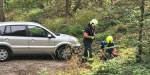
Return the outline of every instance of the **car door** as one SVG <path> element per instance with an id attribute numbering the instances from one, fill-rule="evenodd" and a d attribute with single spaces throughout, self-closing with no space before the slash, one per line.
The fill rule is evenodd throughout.
<path id="1" fill-rule="evenodd" d="M 29 53 L 32 54 L 48 54 L 48 52 L 54 52 L 55 48 L 54 44 L 55 38 L 48 38 L 48 34 L 50 34 L 48 31 L 43 28 L 37 26 L 31 25 L 29 27 L 28 25 L 29 37 L 29 48 L 30 46 Z"/>
<path id="2" fill-rule="evenodd" d="M 28 54 L 29 49 L 28 40 L 27 34 L 26 31 L 26 26 L 24 25 L 9 25 L 11 26 L 6 26 L 5 31 L 3 37 L 3 41 L 4 43 L 9 45 L 9 47 L 10 45 L 14 54 Z"/>

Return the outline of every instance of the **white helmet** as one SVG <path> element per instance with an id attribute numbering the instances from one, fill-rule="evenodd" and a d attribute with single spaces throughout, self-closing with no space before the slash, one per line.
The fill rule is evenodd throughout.
<path id="1" fill-rule="evenodd" d="M 96 19 L 92 19 L 90 22 L 91 25 L 93 26 L 97 26 L 98 22 Z"/>

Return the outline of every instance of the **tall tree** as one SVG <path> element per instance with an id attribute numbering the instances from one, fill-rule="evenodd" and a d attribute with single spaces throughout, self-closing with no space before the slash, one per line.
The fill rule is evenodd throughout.
<path id="1" fill-rule="evenodd" d="M 140 9 L 141 13 L 140 22 L 140 28 L 139 35 L 139 39 L 140 45 L 139 43 L 138 49 L 137 62 L 141 61 L 142 59 L 141 60 L 142 48 L 142 40 L 143 32 L 143 28 L 144 14 L 144 10 L 145 0 L 142 0 L 141 3 Z"/>
<path id="2" fill-rule="evenodd" d="M 70 14 L 70 0 L 66 0 L 66 13 L 67 15 Z"/>
<path id="3" fill-rule="evenodd" d="M 75 12 L 76 12 L 77 9 L 80 5 L 81 0 L 78 0 L 75 5 L 75 6 L 72 11 Z"/>
<path id="4" fill-rule="evenodd" d="M 4 12 L 4 0 L 0 0 L 0 22 L 4 22 L 5 21 Z"/>
<path id="5" fill-rule="evenodd" d="M 71 17 L 70 9 L 71 11 L 71 0 L 66 0 L 66 15 L 70 15 Z"/>

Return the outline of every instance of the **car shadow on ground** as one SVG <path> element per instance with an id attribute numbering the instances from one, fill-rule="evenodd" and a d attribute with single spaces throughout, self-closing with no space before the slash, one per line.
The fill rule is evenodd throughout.
<path id="1" fill-rule="evenodd" d="M 59 60 L 54 56 L 56 55 L 16 55 L 12 57 L 11 60 Z"/>

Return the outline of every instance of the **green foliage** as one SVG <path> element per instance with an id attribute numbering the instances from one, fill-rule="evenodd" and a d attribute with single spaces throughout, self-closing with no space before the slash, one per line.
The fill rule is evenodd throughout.
<path id="1" fill-rule="evenodd" d="M 138 40 L 137 34 L 126 34 L 126 36 L 122 37 L 120 40 L 120 44 L 127 47 L 134 47 L 139 45 L 140 43 Z"/>
<path id="2" fill-rule="evenodd" d="M 97 36 L 96 40 L 105 40 L 106 37 L 111 35 L 112 37 L 114 35 L 116 31 L 112 28 L 108 28 L 111 30 L 108 30 L 105 32 L 97 34 Z"/>
<path id="3" fill-rule="evenodd" d="M 44 9 L 38 9 L 38 5 L 37 0 L 4 0 L 5 2 L 5 11 L 7 11 L 6 18 L 7 21 L 32 21 L 40 23 L 49 29 L 55 32 L 63 33 L 75 36 L 77 37 L 83 35 L 83 31 L 84 27 L 88 24 L 90 20 L 94 18 L 98 19 L 99 22 L 98 27 L 99 25 L 98 31 L 99 33 L 97 34 L 98 38 L 96 38 L 96 41 L 103 40 L 109 35 L 113 35 L 117 36 L 118 32 L 119 33 L 118 37 L 119 37 L 121 46 L 130 47 L 136 47 L 139 45 L 143 45 L 142 58 L 144 62 L 144 65 L 139 64 L 135 63 L 135 56 L 136 50 L 132 52 L 133 56 L 126 55 L 116 58 L 112 59 L 109 63 L 106 63 L 102 61 L 98 61 L 99 57 L 93 57 L 95 58 L 94 63 L 91 64 L 92 68 L 93 67 L 91 71 L 87 71 L 80 74 L 89 74 L 89 75 L 93 74 L 98 75 L 96 74 L 105 75 L 149 75 L 149 66 L 150 60 L 149 62 L 150 44 L 150 29 L 149 6 L 148 1 L 145 6 L 146 7 L 145 12 L 145 19 L 143 22 L 144 24 L 142 40 L 144 42 L 139 42 L 138 39 L 139 24 L 140 14 L 139 1 L 131 0 L 125 1 L 127 0 L 96 0 L 90 1 L 92 0 L 87 0 L 80 2 L 82 3 L 78 10 L 70 16 L 64 15 L 65 13 L 64 6 L 65 8 L 65 1 L 49 0 L 42 0 L 41 4 L 42 3 L 46 5 Z M 48 74 L 47 70 L 43 70 L 38 73 L 40 75 L 48 75 Z M 111 1 L 115 1 L 117 2 L 112 5 Z M 82 43 L 83 38 L 79 38 L 81 43 Z M 131 51 L 127 51 L 127 49 L 122 50 L 128 52 L 129 53 Z M 73 5 L 71 5 L 71 8 L 73 8 Z M 80 71 L 80 69 L 79 69 L 75 71 Z M 71 0 L 75 3 L 76 1 Z M 49 5 L 47 4 L 52 3 Z M 103 32 L 100 31 L 103 30 Z M 124 24 L 119 24 L 122 23 Z"/>
<path id="4" fill-rule="evenodd" d="M 148 62 L 145 64 L 149 63 L 150 63 L 149 59 L 150 55 L 149 57 L 150 49 L 149 51 L 150 47 L 149 44 L 150 46 L 150 33 L 149 35 L 150 31 L 149 28 L 150 30 L 150 24 L 149 26 L 150 22 L 150 18 L 146 18 L 148 19 L 144 20 L 144 24 L 143 37 L 142 42 L 143 40 L 142 44 L 143 48 L 142 55 L 143 53 L 142 58 L 144 61 L 144 62 Z M 147 64 L 149 65 L 150 65 L 150 64 Z"/>
<path id="5" fill-rule="evenodd" d="M 70 25 L 66 27 L 59 31 L 59 32 L 71 35 L 76 36 L 81 36 L 79 35 L 83 34 L 83 30 L 82 32 L 83 28 L 83 27 L 79 25 Z"/>
<path id="6" fill-rule="evenodd" d="M 120 18 L 121 21 L 125 23 L 132 23 L 134 21 L 138 21 L 138 19 L 140 15 L 140 10 L 128 9 L 124 9 L 124 11 L 123 18 Z"/>
<path id="7" fill-rule="evenodd" d="M 150 71 L 144 67 L 142 66 L 137 66 L 141 68 L 135 68 L 133 72 L 133 75 L 149 75 L 150 73 Z"/>
<path id="8" fill-rule="evenodd" d="M 14 9 L 15 16 L 14 14 L 13 17 L 9 17 L 8 16 L 9 20 L 14 21 L 24 21 L 37 22 L 39 23 L 40 20 L 39 17 L 43 11 L 42 10 L 37 8 L 37 9 L 30 10 L 27 14 L 27 12 L 23 12 L 22 10 L 16 10 Z"/>
<path id="9" fill-rule="evenodd" d="M 6 0 L 5 3 L 6 3 L 6 7 L 9 9 L 13 8 L 11 7 L 23 10 L 28 10 L 29 8 L 33 8 L 37 7 L 37 0 Z"/>
<path id="10" fill-rule="evenodd" d="M 15 14 L 10 17 L 9 15 L 8 20 L 13 21 L 26 21 L 26 17 L 23 13 L 22 15 L 22 11 L 20 10 L 13 10 L 14 13 Z"/>
<path id="11" fill-rule="evenodd" d="M 121 56 L 113 58 L 114 59 L 107 59 L 110 61 L 106 62 L 104 62 L 97 60 L 99 59 L 98 55 L 95 55 L 94 57 L 94 61 L 91 65 L 89 62 L 89 65 L 93 67 L 91 71 L 86 73 L 86 74 L 95 75 L 132 75 L 140 74 L 140 72 L 135 74 L 134 73 L 136 72 L 134 71 L 138 69 L 135 68 L 141 67 L 143 67 L 138 70 L 142 70 L 144 68 L 145 68 L 143 71 L 143 73 L 146 72 L 145 74 L 150 74 L 148 73 L 148 69 L 145 69 L 147 68 L 141 66 L 135 63 L 135 52 L 134 54 L 135 49 L 131 48 L 128 48 L 124 49 L 120 49 L 119 53 L 120 52 L 121 52 Z"/>
<path id="12" fill-rule="evenodd" d="M 100 20 L 99 29 L 107 28 L 113 26 L 114 26 L 120 23 L 120 21 L 118 20 L 106 18 L 107 19 L 105 19 L 101 21 Z"/>
<path id="13" fill-rule="evenodd" d="M 79 26 L 79 24 L 84 27 L 88 25 L 88 24 L 93 18 L 98 19 L 96 16 L 97 16 L 97 14 L 93 12 L 88 10 L 89 11 L 85 10 L 87 11 L 81 10 L 83 11 L 79 11 L 81 12 L 79 13 L 74 14 L 74 17 L 73 17 L 75 21 L 75 24 L 76 22 Z M 91 15 L 91 13 L 92 13 L 92 14 Z"/>
<path id="14" fill-rule="evenodd" d="M 58 32 L 62 30 L 63 30 L 63 26 L 65 19 L 63 18 L 57 18 L 52 20 L 50 19 L 46 19 L 39 21 L 42 22 L 43 25 L 47 28 L 57 33 Z"/>
<path id="15" fill-rule="evenodd" d="M 31 12 L 28 13 L 30 17 L 33 17 L 41 14 L 42 12 L 42 10 L 37 8 L 38 9 L 33 9 L 29 11 Z"/>
<path id="16" fill-rule="evenodd" d="M 13 17 L 13 21 L 25 21 L 25 16 L 21 15 L 16 15 Z"/>
<path id="17" fill-rule="evenodd" d="M 39 74 L 37 75 L 49 75 L 48 71 L 46 70 L 48 69 L 43 69 L 37 73 Z"/>
<path id="18" fill-rule="evenodd" d="M 120 23 L 116 31 L 116 32 L 121 33 L 127 33 L 127 27 L 125 25 L 121 24 Z"/>
<path id="19" fill-rule="evenodd" d="M 105 0 L 103 4 L 105 5 L 103 6 L 109 6 L 111 4 L 111 0 Z"/>
<path id="20" fill-rule="evenodd" d="M 38 9 L 31 9 L 33 10 L 29 11 L 28 16 L 28 21 L 36 22 L 40 22 L 39 21 L 38 15 L 39 17 L 41 13 L 42 14 L 43 11 L 42 10 L 37 8 Z"/>

